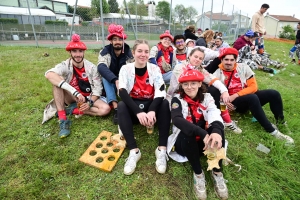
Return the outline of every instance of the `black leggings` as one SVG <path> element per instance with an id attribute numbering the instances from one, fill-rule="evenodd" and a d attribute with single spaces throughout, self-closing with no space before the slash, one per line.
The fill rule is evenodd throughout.
<path id="1" fill-rule="evenodd" d="M 118 123 L 127 143 L 127 146 L 129 150 L 136 148 L 137 148 L 136 139 L 135 141 L 133 130 L 133 124 L 137 124 L 140 122 L 139 121 L 137 117 L 122 100 L 118 104 Z M 171 116 L 169 108 L 169 104 L 167 100 L 163 100 L 161 104 L 157 107 L 156 115 L 159 133 L 159 142 L 158 146 L 167 146 L 167 142 L 169 134 L 170 126 Z M 149 111 L 147 107 L 144 111 L 145 112 Z M 146 132 L 146 127 L 145 129 L 145 134 Z"/>
<path id="2" fill-rule="evenodd" d="M 202 83 L 203 84 L 207 87 L 207 92 L 210 93 L 213 98 L 215 102 L 215 104 L 219 110 L 220 108 L 220 102 L 219 104 L 220 100 L 221 94 L 219 90 L 215 87 L 211 85 L 211 86 L 206 85 L 208 84 Z"/>
<path id="3" fill-rule="evenodd" d="M 203 138 L 200 139 L 200 141 L 196 141 L 196 137 L 194 136 L 188 136 L 182 132 L 180 132 L 175 143 L 175 151 L 179 154 L 183 156 L 186 156 L 189 162 L 190 163 L 195 174 L 201 174 L 202 170 L 200 161 L 200 157 L 204 155 L 203 152 L 204 145 L 203 140 Z M 213 171 L 217 172 L 221 172 L 222 170 L 222 158 L 219 162 L 220 169 L 214 168 L 213 167 Z M 222 147 L 225 147 L 225 139 L 224 132 L 223 129 L 221 134 L 222 140 Z M 207 131 L 210 135 L 212 131 L 212 126 Z"/>
<path id="4" fill-rule="evenodd" d="M 260 90 L 256 92 L 257 93 L 238 97 L 232 103 L 236 108 L 236 112 L 245 113 L 248 109 L 266 131 L 270 133 L 274 131 L 275 129 L 267 118 L 262 108 L 265 104 L 269 103 L 270 104 L 270 108 L 276 120 L 276 122 L 285 120 L 284 119 L 283 110 L 283 105 L 280 93 L 278 91 L 270 89 L 266 89 L 268 90 Z"/>

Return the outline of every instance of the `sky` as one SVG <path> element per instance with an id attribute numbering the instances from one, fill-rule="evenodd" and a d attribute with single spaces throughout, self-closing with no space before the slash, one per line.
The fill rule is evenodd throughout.
<path id="1" fill-rule="evenodd" d="M 251 0 L 247 1 L 243 0 L 224 0 L 223 13 L 231 14 L 233 10 L 238 12 L 241 11 L 241 14 L 251 17 L 257 11 L 258 11 L 263 3 L 267 3 L 270 7 L 267 12 L 271 15 L 287 15 L 291 16 L 295 15 L 296 18 L 300 19 L 299 4 L 299 0 L 288 0 L 284 1 L 280 0 Z M 177 0 L 172 0 L 172 8 L 179 4 L 183 4 L 185 7 L 194 6 L 200 15 L 202 12 L 202 6 L 204 1 L 204 11 L 211 11 L 211 2 L 213 2 L 213 13 L 222 12 L 222 6 L 223 0 Z M 78 0 L 78 5 L 89 6 L 91 0 Z M 76 0 L 59 0 L 61 1 L 68 2 L 70 6 L 75 4 Z M 124 0 L 118 0 L 120 6 Z M 162 0 L 154 0 L 156 3 Z M 171 0 L 165 0 L 170 3 L 171 3 Z M 144 0 L 145 4 L 149 0 Z"/>

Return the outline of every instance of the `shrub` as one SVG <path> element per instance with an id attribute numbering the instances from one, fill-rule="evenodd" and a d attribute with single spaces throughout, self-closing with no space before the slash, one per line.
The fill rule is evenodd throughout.
<path id="1" fill-rule="evenodd" d="M 14 24 L 18 24 L 18 19 L 12 18 L 0 18 L 0 23 L 7 24 L 11 23 Z"/>
<path id="2" fill-rule="evenodd" d="M 63 25 L 67 26 L 68 24 L 68 22 L 64 21 L 57 21 L 47 20 L 46 19 L 45 24 L 58 25 Z"/>
<path id="3" fill-rule="evenodd" d="M 85 21 L 80 24 L 83 26 L 88 26 L 89 24 L 89 22 L 87 21 Z"/>
<path id="4" fill-rule="evenodd" d="M 294 29 L 289 25 L 282 27 L 283 30 L 284 31 L 279 34 L 279 38 L 283 38 L 291 40 L 295 40 L 296 38 L 294 31 Z"/>

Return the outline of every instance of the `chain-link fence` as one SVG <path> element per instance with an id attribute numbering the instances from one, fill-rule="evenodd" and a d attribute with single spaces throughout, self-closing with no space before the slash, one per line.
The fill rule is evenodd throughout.
<path id="1" fill-rule="evenodd" d="M 172 0 L 155 2 L 150 0 L 145 4 L 143 0 L 126 0 L 122 1 L 112 0 L 86 0 L 87 5 L 81 5 L 85 0 L 80 1 L 76 0 L 66 0 L 68 3 L 56 1 L 34 0 L 21 0 L 16 4 L 4 2 L 0 3 L 0 44 L 9 44 L 45 46 L 59 46 L 63 47 L 70 39 L 70 35 L 76 33 L 80 35 L 82 40 L 86 41 L 89 48 L 98 48 L 107 43 L 106 39 L 108 26 L 112 23 L 123 25 L 128 38 L 129 43 L 137 39 L 145 39 L 150 41 L 150 44 L 155 44 L 159 39 L 160 34 L 169 29 L 172 35 L 183 34 L 188 25 L 195 25 L 196 29 L 200 28 L 204 31 L 206 28 L 221 32 L 227 42 L 231 42 L 235 40 L 237 36 L 245 33 L 250 27 L 251 17 L 253 13 L 249 13 L 242 11 L 237 8 L 227 0 L 217 0 L 207 1 L 203 0 L 193 6 L 186 6 L 184 1 L 180 4 L 172 4 Z M 17 19 L 16 22 L 9 19 Z"/>

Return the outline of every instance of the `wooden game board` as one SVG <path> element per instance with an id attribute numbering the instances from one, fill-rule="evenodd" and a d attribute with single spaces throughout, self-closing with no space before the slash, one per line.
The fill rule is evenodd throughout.
<path id="1" fill-rule="evenodd" d="M 107 131 L 102 131 L 99 135 L 93 142 L 80 158 L 79 161 L 107 172 L 111 172 L 125 148 L 125 145 L 120 145 L 120 139 L 119 141 L 115 140 L 112 139 L 112 133 Z M 116 138 L 117 135 L 114 135 L 114 138 Z M 125 140 L 122 142 L 125 143 Z"/>

